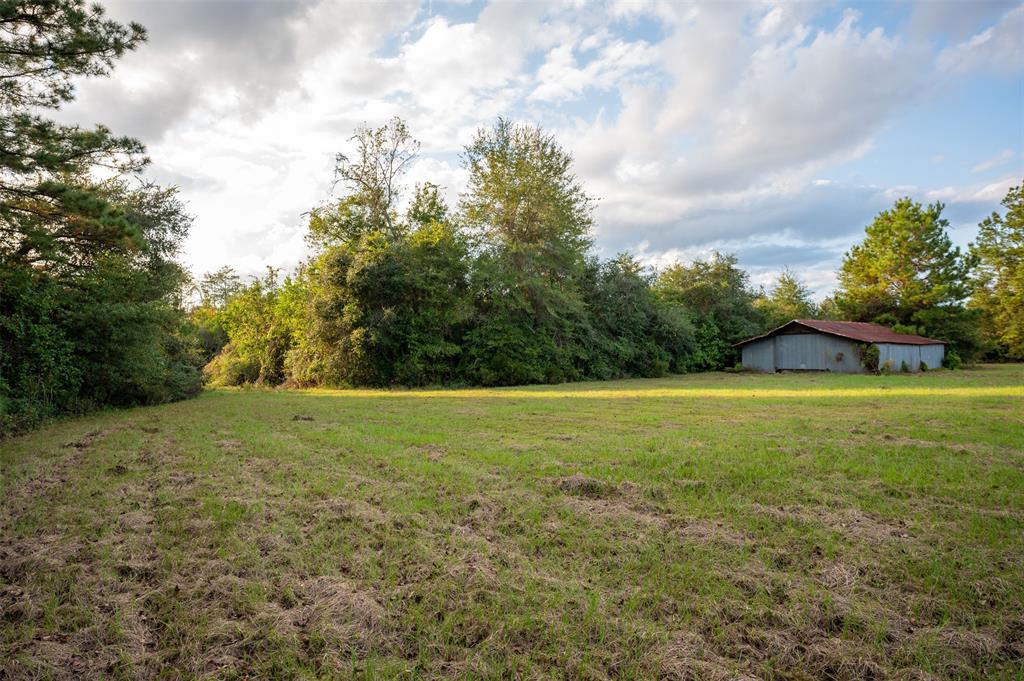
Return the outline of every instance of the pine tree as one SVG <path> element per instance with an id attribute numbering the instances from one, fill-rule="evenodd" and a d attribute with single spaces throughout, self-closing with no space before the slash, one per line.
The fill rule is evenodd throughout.
<path id="1" fill-rule="evenodd" d="M 139 170 L 146 162 L 141 144 L 135 139 L 114 136 L 103 125 L 91 130 L 58 124 L 42 117 L 39 110 L 56 109 L 73 98 L 73 78 L 106 75 L 115 60 L 145 40 L 145 30 L 137 24 L 123 25 L 106 19 L 100 6 L 87 6 L 80 0 L 10 0 L 0 3 L 0 138 L 4 152 L 0 156 L 0 259 L 10 264 L 30 264 L 37 267 L 85 267 L 111 247 L 144 247 L 144 238 L 140 229 L 121 208 L 88 182 L 88 171 L 99 166 L 120 172 Z"/>
<path id="2" fill-rule="evenodd" d="M 969 249 L 976 264 L 971 281 L 973 289 L 970 306 L 982 312 L 984 339 L 992 356 L 1024 360 L 1024 182 L 1021 186 L 1011 188 L 1002 202 L 1006 212 L 1004 217 L 995 212 L 980 223 L 978 237 Z"/>
<path id="3" fill-rule="evenodd" d="M 768 294 L 758 299 L 755 305 L 764 315 L 766 329 L 771 329 L 794 319 L 808 319 L 817 317 L 819 313 L 818 307 L 813 300 L 810 290 L 788 267 L 778 277 L 774 285 Z"/>
<path id="4" fill-rule="evenodd" d="M 926 207 L 907 198 L 897 200 L 891 209 L 882 211 L 866 229 L 866 238 L 845 254 L 839 273 L 839 287 L 835 295 L 835 303 L 842 316 L 850 320 L 876 322 L 892 326 L 903 332 L 916 333 L 948 341 L 965 358 L 976 354 L 978 342 L 974 315 L 965 309 L 964 302 L 969 294 L 969 262 L 952 243 L 947 233 L 948 221 L 942 217 L 943 205 L 937 202 Z"/>
<path id="5" fill-rule="evenodd" d="M 29 427 L 48 416 L 100 406 L 161 402 L 194 394 L 200 387 L 193 342 L 181 334 L 184 319 L 181 294 L 187 275 L 173 260 L 192 223 L 174 189 L 126 182 L 122 173 L 140 170 L 146 164 L 141 143 L 134 139 L 115 136 L 103 126 L 90 130 L 49 121 L 44 115 L 74 98 L 74 79 L 107 75 L 115 60 L 145 40 L 145 31 L 137 24 L 123 25 L 106 19 L 102 8 L 75 0 L 0 0 L 0 434 Z M 113 176 L 106 182 L 95 182 L 96 169 Z"/>

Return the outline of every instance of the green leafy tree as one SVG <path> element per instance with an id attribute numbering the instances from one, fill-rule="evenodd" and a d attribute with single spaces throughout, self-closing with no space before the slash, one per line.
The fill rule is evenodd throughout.
<path id="1" fill-rule="evenodd" d="M 185 233 L 181 229 L 190 220 L 173 192 L 147 186 L 133 187 L 119 180 L 96 187 L 105 200 L 120 206 L 152 248 L 144 250 L 113 250 L 92 257 L 89 267 L 62 272 L 51 268 L 16 266 L 4 267 L 0 302 L 0 426 L 14 431 L 61 412 L 76 412 L 100 406 L 156 403 L 194 395 L 199 388 L 198 361 L 191 339 L 184 334 L 180 293 L 188 275 L 171 259 Z"/>
<path id="2" fill-rule="evenodd" d="M 412 201 L 406 213 L 406 222 L 413 228 L 425 227 L 433 223 L 443 224 L 449 221 L 449 210 L 447 205 L 440 193 L 440 187 L 433 183 L 427 182 L 416 187 Z"/>
<path id="3" fill-rule="evenodd" d="M 218 313 L 218 322 L 226 332 L 229 340 L 222 350 L 203 370 L 207 381 L 214 385 L 236 385 L 247 383 L 274 385 L 282 383 L 286 379 L 285 364 L 286 356 L 292 348 L 295 328 L 290 315 L 284 314 L 285 293 L 294 287 L 293 280 L 289 278 L 279 282 L 279 271 L 268 267 L 265 276 L 256 279 L 231 297 L 223 310 Z"/>
<path id="4" fill-rule="evenodd" d="M 696 260 L 689 265 L 676 263 L 662 271 L 655 282 L 654 289 L 660 300 L 686 308 L 694 327 L 695 338 L 693 354 L 688 361 L 688 368 L 694 370 L 706 370 L 721 369 L 734 363 L 738 355 L 732 344 L 760 332 L 763 327 L 761 315 L 755 307 L 756 294 L 749 284 L 749 275 L 739 267 L 736 255 L 715 252 L 708 260 Z"/>
<path id="5" fill-rule="evenodd" d="M 351 140 L 356 144 L 356 153 L 351 157 L 341 153 L 336 156 L 336 182 L 344 185 L 346 194 L 336 203 L 311 210 L 307 240 L 313 245 L 320 248 L 352 242 L 366 234 L 381 232 L 388 238 L 401 238 L 408 229 L 397 217 L 397 206 L 402 191 L 401 178 L 416 158 L 420 145 L 411 135 L 403 120 L 396 117 L 380 128 L 359 127 Z"/>
<path id="6" fill-rule="evenodd" d="M 839 308 L 834 295 L 829 295 L 817 306 L 817 318 L 828 320 L 843 320 L 843 313 Z"/>
<path id="7" fill-rule="evenodd" d="M 54 414 L 74 410 L 78 405 L 78 395 L 82 380 L 80 370 L 75 364 L 74 345 L 65 328 L 55 319 L 60 312 L 64 290 L 56 281 L 27 267 L 0 267 L 0 436 L 25 429 Z"/>
<path id="8" fill-rule="evenodd" d="M 464 154 L 464 164 L 469 173 L 469 188 L 460 205 L 462 222 L 479 235 L 485 247 L 508 254 L 524 271 L 536 270 L 550 278 L 559 278 L 577 273 L 591 244 L 593 200 L 585 192 L 572 170 L 572 156 L 560 146 L 553 137 L 537 127 L 516 124 L 500 118 L 492 128 L 479 130 Z"/>
<path id="9" fill-rule="evenodd" d="M 994 212 L 980 224 L 978 236 L 970 248 L 970 254 L 976 264 L 971 277 L 972 288 L 970 306 L 982 313 L 984 341 L 991 356 L 1019 360 L 1024 359 L 1024 182 L 1022 185 L 1011 188 L 1002 202 L 1006 215 Z"/>
<path id="10" fill-rule="evenodd" d="M 605 379 L 631 376 L 658 377 L 670 372 L 682 372 L 693 349 L 694 331 L 684 307 L 658 300 L 652 289 L 655 274 L 629 254 L 623 253 L 611 261 L 591 264 L 591 279 L 584 287 L 586 300 L 591 313 L 596 342 L 587 377 Z"/>
<path id="11" fill-rule="evenodd" d="M 552 284 L 536 273 L 531 274 L 518 268 L 515 260 L 487 250 L 473 261 L 469 285 L 473 298 L 473 314 L 465 339 L 466 346 L 460 373 L 467 382 L 485 385 L 506 385 L 562 382 L 587 378 L 592 357 L 594 334 L 577 279 Z"/>
<path id="12" fill-rule="evenodd" d="M 572 156 L 540 128 L 515 124 L 500 118 L 491 129 L 481 129 L 464 153 L 464 163 L 469 173 L 469 189 L 460 204 L 460 220 L 475 238 L 480 253 L 472 273 L 475 313 L 464 370 L 472 381 L 490 384 L 574 380 L 586 375 L 588 324 L 587 312 L 579 287 L 591 241 L 593 199 L 588 197 L 572 171 Z"/>
<path id="13" fill-rule="evenodd" d="M 228 266 L 224 266 L 213 272 L 206 273 L 199 282 L 199 288 L 203 305 L 216 309 L 224 309 L 231 298 L 244 288 L 240 277 L 234 269 Z"/>
<path id="14" fill-rule="evenodd" d="M 307 269 L 310 297 L 306 330 L 289 357 L 288 370 L 299 383 L 388 385 L 395 384 L 418 385 L 451 381 L 460 352 L 459 337 L 467 310 L 468 246 L 461 230 L 449 220 L 449 211 L 435 183 L 417 186 L 403 221 L 397 217 L 396 207 L 401 198 L 400 178 L 419 149 L 403 122 L 396 118 L 377 130 L 361 127 L 354 136 L 359 151 L 353 160 L 339 155 L 338 172 L 350 193 L 335 206 L 311 215 L 309 241 L 323 249 Z"/>
<path id="15" fill-rule="evenodd" d="M 779 275 L 774 284 L 767 294 L 756 299 L 755 306 L 762 314 L 764 321 L 764 330 L 770 330 L 794 319 L 813 319 L 819 315 L 819 309 L 812 297 L 810 289 L 800 280 L 796 274 L 787 268 Z"/>
<path id="16" fill-rule="evenodd" d="M 225 266 L 213 272 L 206 273 L 194 287 L 193 292 L 197 289 L 200 299 L 198 304 L 190 310 L 188 323 L 190 327 L 190 333 L 194 336 L 204 365 L 210 361 L 230 341 L 225 326 L 225 317 L 223 313 L 232 299 L 246 288 L 233 268 Z"/>
<path id="17" fill-rule="evenodd" d="M 305 334 L 288 360 L 291 374 L 298 382 L 331 385 L 420 385 L 452 382 L 461 351 L 460 340 L 469 313 L 467 244 L 454 225 L 432 221 L 399 240 L 388 239 L 380 232 L 364 236 L 355 242 L 330 248 L 317 258 L 310 270 L 310 297 Z"/>
<path id="18" fill-rule="evenodd" d="M 201 386 L 192 340 L 183 333 L 183 315 L 172 294 L 179 290 L 188 275 L 174 263 L 161 263 L 143 267 L 133 266 L 117 255 L 100 261 L 80 279 L 75 289 L 65 292 L 59 319 L 67 334 L 74 342 L 74 362 L 81 380 L 78 398 L 82 408 L 161 403 L 197 394 Z"/>
<path id="19" fill-rule="evenodd" d="M 0 44 L 0 67 L 4 75 L 0 83 L 0 100 L 7 106 L 27 109 L 35 107 L 54 108 L 72 100 L 74 95 L 73 78 L 81 76 L 106 76 L 115 60 L 145 39 L 145 29 L 138 24 L 122 25 L 105 18 L 103 8 L 98 5 L 87 6 L 82 0 L 6 0 L 0 4 L 0 32 L 4 37 Z"/>
<path id="20" fill-rule="evenodd" d="M 977 349 L 976 315 L 965 309 L 964 302 L 970 292 L 968 276 L 971 264 L 952 243 L 947 233 L 948 223 L 942 216 L 943 204 L 937 203 L 925 206 L 906 198 L 897 200 L 891 209 L 881 212 L 867 228 L 864 241 L 854 246 L 845 256 L 839 272 L 839 285 L 834 301 L 842 315 L 851 320 L 876 322 L 892 326 L 900 331 L 920 334 L 948 341 L 965 358 L 973 357 Z"/>
<path id="21" fill-rule="evenodd" d="M 193 220 L 173 190 L 143 183 L 137 186 L 119 178 L 97 186 L 104 200 L 118 207 L 138 230 L 144 249 L 110 249 L 94 261 L 93 265 L 60 280 L 64 290 L 59 320 L 74 343 L 75 362 L 83 379 L 79 397 L 88 407 L 108 405 L 120 406 L 160 403 L 196 394 L 200 387 L 198 361 L 191 339 L 185 333 L 182 293 L 189 276 L 174 260 Z"/>

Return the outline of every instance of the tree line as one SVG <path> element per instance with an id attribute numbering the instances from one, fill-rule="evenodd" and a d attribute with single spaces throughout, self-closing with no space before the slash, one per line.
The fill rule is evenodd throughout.
<path id="1" fill-rule="evenodd" d="M 135 179 L 149 162 L 138 140 L 115 135 L 103 125 L 92 129 L 58 124 L 45 115 L 74 99 L 74 78 L 107 75 L 115 60 L 147 39 L 144 27 L 107 20 L 101 8 L 73 0 L 22 0 L 0 3 L 0 434 L 24 429 L 47 417 L 102 407 L 164 402 L 197 394 L 202 384 L 182 294 L 190 275 L 174 260 L 192 222 L 173 190 Z"/>
<path id="2" fill-rule="evenodd" d="M 196 394 L 205 382 L 216 385 L 501 385 L 642 376 L 733 367 L 738 357 L 732 344 L 794 318 L 838 318 L 878 322 L 951 342 L 950 360 L 1024 359 L 1024 193 L 1015 187 L 1003 202 L 1005 210 L 987 217 L 966 254 L 951 245 L 941 203 L 925 206 L 903 198 L 869 224 L 863 241 L 845 254 L 835 294 L 818 305 L 800 279 L 788 269 L 768 291 L 753 286 L 734 255 L 721 253 L 654 271 L 627 253 L 605 261 L 593 254 L 594 202 L 572 171 L 572 156 L 542 129 L 501 119 L 478 132 L 462 155 L 470 181 L 455 206 L 447 205 L 436 183 L 404 188 L 403 179 L 420 148 L 401 119 L 355 131 L 355 154 L 336 158 L 337 198 L 310 211 L 306 236 L 314 254 L 286 277 L 276 270 L 247 283 L 227 267 L 194 281 L 175 259 L 192 221 L 174 190 L 136 179 L 147 163 L 141 143 L 105 129 L 60 125 L 44 116 L 74 98 L 73 78 L 106 75 L 116 59 L 146 40 L 143 27 L 109 21 L 100 8 L 74 0 L 21 0 L 0 5 L 0 342 L 0 434 L 26 428 L 48 417 L 103 407 L 165 402 Z"/>
<path id="3" fill-rule="evenodd" d="M 949 342 L 948 362 L 1024 358 L 1021 332 L 1022 192 L 1014 187 L 1004 201 L 1005 216 L 995 213 L 982 223 L 977 241 L 964 254 L 952 244 L 941 203 L 924 206 L 905 197 L 878 215 L 842 261 L 837 292 L 818 305 L 793 271 L 785 270 L 768 290 L 753 287 L 734 255 L 723 253 L 654 271 L 627 253 L 603 262 L 592 254 L 593 202 L 572 172 L 572 157 L 542 129 L 501 120 L 479 131 L 462 155 L 469 182 L 456 207 L 447 207 L 436 184 L 415 186 L 408 208 L 400 215 L 402 174 L 419 147 L 400 118 L 377 129 L 360 128 L 355 135 L 356 156 L 338 158 L 337 177 L 344 191 L 339 199 L 311 211 L 307 237 L 316 254 L 283 281 L 274 272 L 246 286 L 227 268 L 201 280 L 202 302 L 191 317 L 208 343 L 205 378 L 214 385 L 263 384 L 305 386 L 461 384 L 499 385 L 615 378 L 728 368 L 738 360 L 734 343 L 798 317 L 870 321 Z"/>

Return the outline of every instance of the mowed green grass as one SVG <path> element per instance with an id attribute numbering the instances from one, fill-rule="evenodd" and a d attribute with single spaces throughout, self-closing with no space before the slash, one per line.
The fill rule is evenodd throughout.
<path id="1" fill-rule="evenodd" d="M 809 374 L 769 376 L 721 374 L 514 389 L 443 391 L 209 391 L 193 401 L 69 420 L 0 445 L 0 678 L 450 678 L 709 679 L 1024 678 L 1024 367 L 1009 365 L 964 371 L 882 377 Z"/>

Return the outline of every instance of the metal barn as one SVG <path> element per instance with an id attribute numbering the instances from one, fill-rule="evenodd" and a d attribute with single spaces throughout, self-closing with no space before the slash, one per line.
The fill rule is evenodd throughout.
<path id="1" fill-rule="evenodd" d="M 828 371 L 846 373 L 865 373 L 861 360 L 861 346 L 874 345 L 879 349 L 879 367 L 888 366 L 894 371 L 899 371 L 905 361 L 910 371 L 919 372 L 922 362 L 932 369 L 941 366 L 945 352 L 945 342 L 919 336 L 898 333 L 882 325 L 858 322 L 810 320 L 793 320 L 763 335 L 751 338 L 737 344 L 742 350 L 742 363 L 745 368 L 765 372 L 793 370 Z"/>

